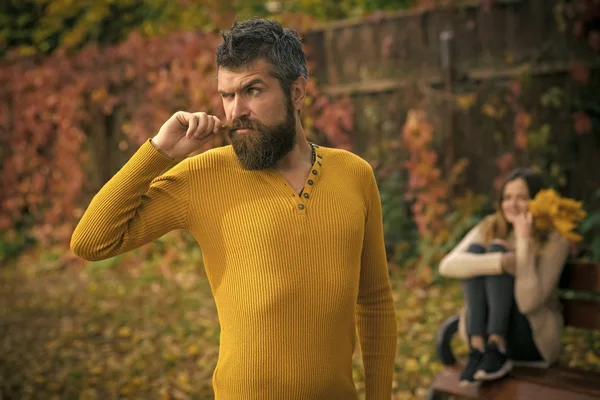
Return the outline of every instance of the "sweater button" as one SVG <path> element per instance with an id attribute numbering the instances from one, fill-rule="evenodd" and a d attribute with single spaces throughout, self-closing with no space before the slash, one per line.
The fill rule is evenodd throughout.
<path id="1" fill-rule="evenodd" d="M 309 185 L 313 185 L 314 182 L 310 179 L 309 178 L 308 183 Z"/>
<path id="2" fill-rule="evenodd" d="M 304 204 L 299 204 L 298 207 L 301 211 L 302 210 L 305 208 Z"/>
<path id="3" fill-rule="evenodd" d="M 310 197 L 308 193 L 305 193 L 303 194 L 304 198 L 308 199 Z"/>
<path id="4" fill-rule="evenodd" d="M 319 173 L 315 170 L 312 170 L 313 175 L 317 175 Z"/>

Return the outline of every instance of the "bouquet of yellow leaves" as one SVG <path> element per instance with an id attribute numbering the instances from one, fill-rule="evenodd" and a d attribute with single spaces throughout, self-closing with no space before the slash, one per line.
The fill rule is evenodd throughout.
<path id="1" fill-rule="evenodd" d="M 586 213 L 582 206 L 582 202 L 567 198 L 563 198 L 554 189 L 545 189 L 539 191 L 535 198 L 529 202 L 529 209 L 533 217 L 533 221 L 535 228 L 541 231 L 548 232 L 555 229 L 567 239 L 576 242 L 582 240 L 582 236 L 573 231 L 582 220 L 586 217 Z"/>

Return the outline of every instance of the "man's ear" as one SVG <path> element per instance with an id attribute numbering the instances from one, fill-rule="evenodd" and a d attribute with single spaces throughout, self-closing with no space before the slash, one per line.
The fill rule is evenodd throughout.
<path id="1" fill-rule="evenodd" d="M 295 80 L 292 84 L 290 89 L 290 93 L 293 105 L 295 110 L 297 111 L 301 109 L 303 105 L 306 94 L 307 84 L 307 79 L 301 76 Z"/>

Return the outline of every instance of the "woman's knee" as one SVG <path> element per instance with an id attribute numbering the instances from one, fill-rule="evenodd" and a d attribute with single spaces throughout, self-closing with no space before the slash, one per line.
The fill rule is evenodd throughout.
<path id="1" fill-rule="evenodd" d="M 471 244 L 470 244 L 467 250 L 468 253 L 481 254 L 486 253 L 486 247 L 481 244 L 477 243 L 473 243 Z"/>
<path id="2" fill-rule="evenodd" d="M 499 243 L 491 243 L 485 250 L 490 253 L 497 252 L 507 252 L 508 250 L 505 246 Z"/>

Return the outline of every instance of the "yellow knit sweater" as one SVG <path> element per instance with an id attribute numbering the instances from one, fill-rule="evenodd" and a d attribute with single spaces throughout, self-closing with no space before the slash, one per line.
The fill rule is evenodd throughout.
<path id="1" fill-rule="evenodd" d="M 87 260 L 106 259 L 141 246 L 174 229 L 185 229 L 191 232 L 202 249 L 205 268 L 217 307 L 221 329 L 219 359 L 213 376 L 214 398 L 226 400 L 334 400 L 357 399 L 351 367 L 357 326 L 365 371 L 367 400 L 390 400 L 396 344 L 396 321 L 385 256 L 380 198 L 372 170 L 366 162 L 351 153 L 341 150 L 317 147 L 317 157 L 301 198 L 275 170 L 247 171 L 241 168 L 230 145 L 214 149 L 176 164 L 162 155 L 147 141 L 93 199 L 74 232 L 71 242 L 72 252 Z"/>

